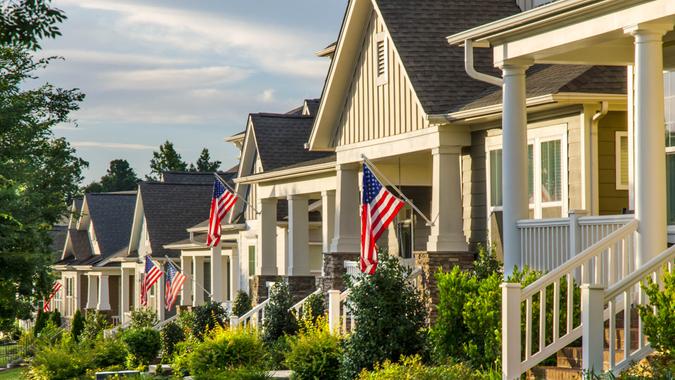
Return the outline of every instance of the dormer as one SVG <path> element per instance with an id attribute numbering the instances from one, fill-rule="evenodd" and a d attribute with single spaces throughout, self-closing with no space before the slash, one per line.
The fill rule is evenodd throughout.
<path id="1" fill-rule="evenodd" d="M 519 7 L 522 11 L 526 11 L 541 6 L 557 1 L 558 0 L 517 0 L 517 3 Z"/>

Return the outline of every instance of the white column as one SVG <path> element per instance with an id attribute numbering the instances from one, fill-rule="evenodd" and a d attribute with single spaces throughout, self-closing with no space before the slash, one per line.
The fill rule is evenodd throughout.
<path id="1" fill-rule="evenodd" d="M 639 222 L 637 244 L 638 249 L 636 267 L 638 267 L 667 248 L 666 181 L 664 123 L 663 55 L 662 44 L 662 36 L 668 30 L 672 29 L 672 24 L 666 25 L 647 26 L 639 25 L 625 30 L 635 37 L 635 99 L 635 204 L 635 217 Z"/>
<path id="2" fill-rule="evenodd" d="M 287 274 L 293 276 L 306 276 L 310 275 L 309 260 L 309 221 L 308 200 L 306 197 L 298 195 L 290 195 L 287 197 L 288 203 L 288 268 Z"/>
<path id="3" fill-rule="evenodd" d="M 335 225 L 334 236 L 331 245 L 331 252 L 344 253 L 358 253 L 360 250 L 360 234 L 359 201 L 358 166 L 353 164 L 349 165 L 340 164 L 337 169 L 336 180 Z"/>
<path id="4" fill-rule="evenodd" d="M 321 192 L 322 198 L 322 252 L 326 253 L 330 252 L 330 245 L 333 238 L 335 227 L 335 190 L 325 190 Z"/>
<path id="5" fill-rule="evenodd" d="M 504 273 L 505 277 L 511 274 L 515 266 L 521 266 L 521 254 L 520 239 L 517 227 L 517 221 L 528 217 L 528 168 L 527 143 L 526 79 L 525 72 L 527 65 L 504 64 L 502 68 L 504 81 L 503 88 L 503 118 L 502 122 L 503 142 L 503 171 L 502 189 L 503 193 L 503 231 Z"/>
<path id="6" fill-rule="evenodd" d="M 131 271 L 129 268 L 121 268 L 120 287 L 120 308 L 119 306 L 120 314 L 120 319 L 122 323 L 126 322 L 125 313 L 129 312 L 130 310 L 129 287 L 130 283 Z"/>
<path id="7" fill-rule="evenodd" d="M 183 274 L 187 276 L 187 279 L 183 286 L 181 290 L 181 305 L 192 305 L 193 283 L 193 279 L 194 279 L 192 267 L 192 256 L 187 256 L 181 255 L 181 269 Z"/>
<path id="8" fill-rule="evenodd" d="M 107 274 L 101 273 L 98 277 L 99 284 L 98 289 L 98 298 L 97 309 L 103 311 L 111 310 L 109 299 L 109 278 Z"/>
<path id="9" fill-rule="evenodd" d="M 193 296 L 193 306 L 198 306 L 204 304 L 204 292 L 202 288 L 205 282 L 204 275 L 204 257 L 198 256 L 194 256 L 193 259 Z"/>
<path id="10" fill-rule="evenodd" d="M 240 280 L 240 273 L 239 250 L 239 246 L 237 246 L 232 248 L 232 251 L 230 259 L 230 269 L 229 282 L 230 296 L 230 300 L 234 301 L 236 295 L 239 290 L 240 286 L 239 284 Z"/>
<path id="11" fill-rule="evenodd" d="M 468 252 L 468 247 L 463 231 L 460 164 L 461 146 L 446 146 L 432 149 L 432 195 L 431 218 L 435 219 L 427 244 L 427 250 L 431 252 Z"/>
<path id="12" fill-rule="evenodd" d="M 143 264 L 137 264 L 135 270 L 134 281 L 135 285 L 134 294 L 134 301 L 135 309 L 142 309 L 141 303 L 140 296 L 143 277 Z"/>
<path id="13" fill-rule="evenodd" d="M 259 199 L 259 206 L 258 210 L 262 213 L 258 216 L 259 222 L 258 247 L 256 261 L 256 275 L 275 275 L 278 273 L 276 256 L 277 256 L 277 227 L 277 199 L 273 198 Z"/>
<path id="14" fill-rule="evenodd" d="M 222 255 L 222 250 L 220 246 L 216 246 L 211 248 L 210 272 L 211 284 L 211 290 L 212 300 L 216 302 L 223 302 L 224 298 L 223 286 L 222 269 L 223 264 Z"/>
<path id="15" fill-rule="evenodd" d="M 81 303 L 82 299 L 81 288 L 82 275 L 76 271 L 73 280 L 73 301 L 74 309 L 70 311 L 73 316 L 76 310 L 81 308 Z"/>
<path id="16" fill-rule="evenodd" d="M 230 262 L 230 258 L 228 256 L 224 256 L 222 259 L 221 271 L 220 275 L 221 281 L 221 288 L 223 301 L 232 300 L 229 296 L 229 285 L 230 281 L 229 277 L 228 264 Z"/>
<path id="17" fill-rule="evenodd" d="M 165 320 L 165 277 L 163 274 L 160 279 L 156 283 L 154 286 L 156 287 L 156 291 L 155 295 L 157 316 L 158 320 L 161 321 Z"/>
<path id="18" fill-rule="evenodd" d="M 603 372 L 603 355 L 604 347 L 603 340 L 604 320 L 603 316 L 604 294 L 604 290 L 603 285 L 581 284 L 581 307 L 582 337 L 582 368 L 586 374 L 598 374 Z"/>
<path id="19" fill-rule="evenodd" d="M 88 281 L 87 288 L 87 300 L 86 309 L 93 309 L 97 308 L 97 292 L 98 294 L 97 285 L 98 280 L 96 276 L 92 274 L 87 274 Z"/>

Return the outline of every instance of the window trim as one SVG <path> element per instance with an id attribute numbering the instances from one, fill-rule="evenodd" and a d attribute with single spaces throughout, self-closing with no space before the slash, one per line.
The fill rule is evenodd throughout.
<path id="1" fill-rule="evenodd" d="M 629 190 L 629 185 L 630 179 L 624 184 L 622 183 L 621 178 L 622 169 L 621 160 L 621 139 L 626 138 L 628 148 L 628 131 L 615 131 L 615 178 L 616 190 Z M 628 174 L 629 172 L 629 167 L 624 168 Z M 626 164 L 629 166 L 629 159 Z M 628 151 L 625 153 L 628 154 Z"/>
<path id="2" fill-rule="evenodd" d="M 529 203 L 529 209 L 533 211 L 533 217 L 536 219 L 542 219 L 542 212 L 544 208 L 560 207 L 562 216 L 567 214 L 569 205 L 568 192 L 569 181 L 568 164 L 568 152 L 567 135 L 568 125 L 565 123 L 527 129 L 527 145 L 533 144 L 533 192 L 534 202 Z M 542 202 L 541 197 L 541 142 L 561 140 L 561 198 L 559 201 L 547 202 Z M 488 216 L 494 212 L 503 210 L 503 206 L 491 206 L 491 191 L 490 152 L 494 150 L 503 149 L 503 135 L 500 133 L 493 136 L 487 136 L 485 140 L 486 166 L 486 192 Z"/>

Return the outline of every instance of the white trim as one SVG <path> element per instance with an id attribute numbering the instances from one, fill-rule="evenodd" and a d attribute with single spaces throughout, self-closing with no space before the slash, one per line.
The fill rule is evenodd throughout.
<path id="1" fill-rule="evenodd" d="M 624 138 L 628 140 L 628 131 L 616 131 L 615 134 L 615 181 L 617 190 L 628 190 L 629 186 L 629 182 L 622 183 L 621 179 L 622 169 L 623 171 L 621 160 L 621 139 Z M 627 172 L 629 169 L 627 166 L 625 169 Z M 628 146 L 628 141 L 627 142 L 627 148 Z M 628 154 L 628 152 L 625 153 Z"/>

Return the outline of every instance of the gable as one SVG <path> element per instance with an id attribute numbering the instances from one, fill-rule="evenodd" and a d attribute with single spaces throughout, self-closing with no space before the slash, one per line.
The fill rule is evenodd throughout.
<path id="1" fill-rule="evenodd" d="M 392 136 L 425 128 L 430 126 L 408 79 L 401 61 L 381 19 L 374 10 L 369 19 L 351 82 L 331 146 L 336 147 Z M 378 63 L 385 65 L 383 80 L 378 80 Z M 383 49 L 385 59 L 378 58 L 378 41 Z"/>

